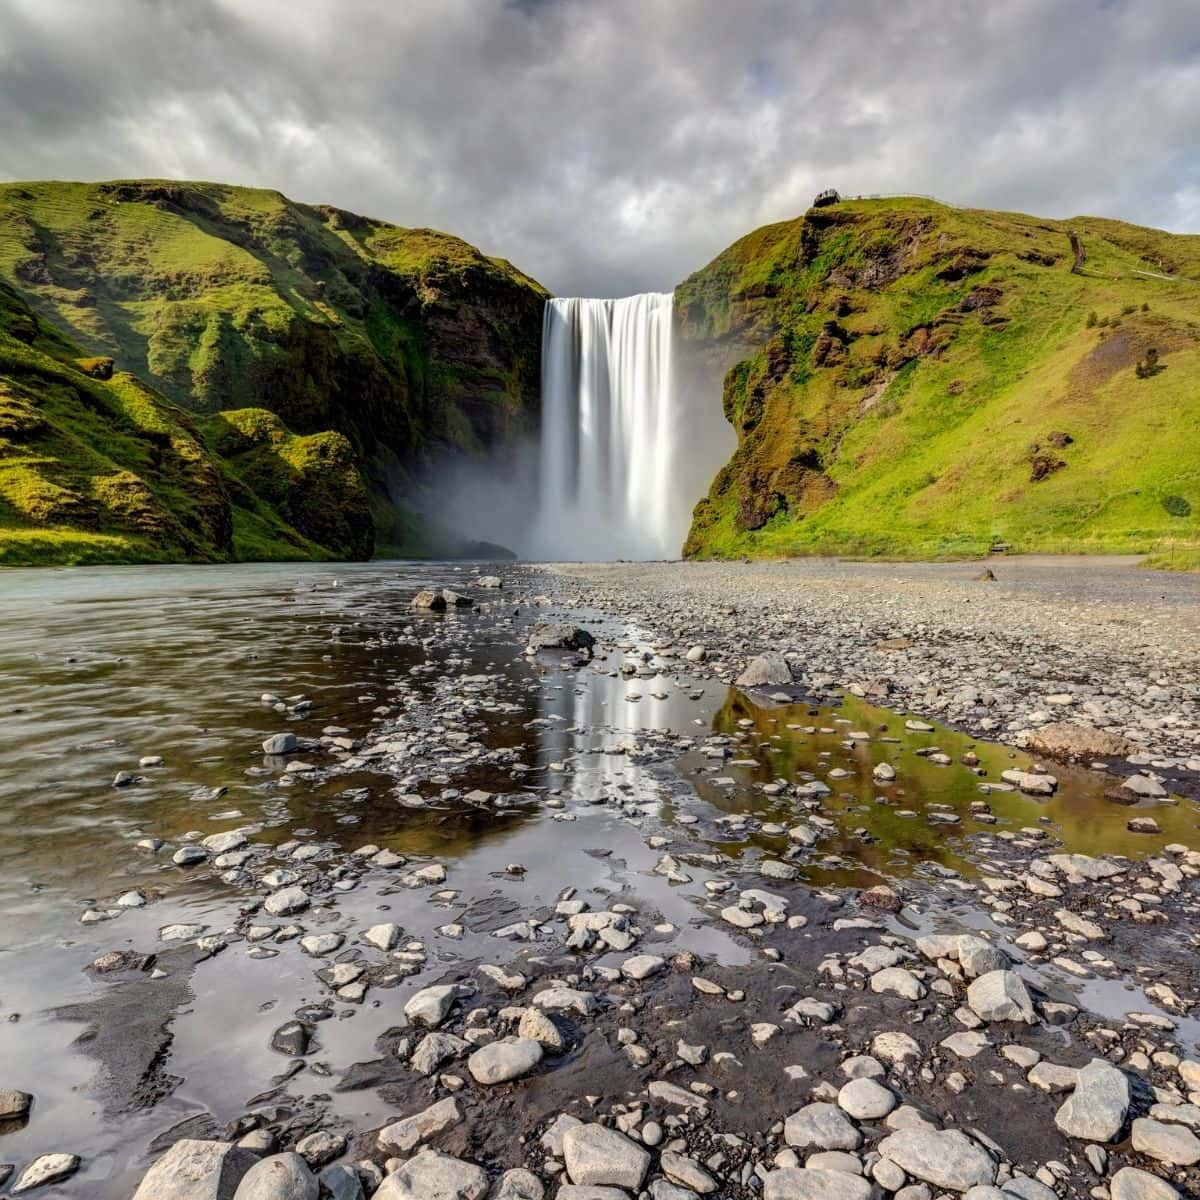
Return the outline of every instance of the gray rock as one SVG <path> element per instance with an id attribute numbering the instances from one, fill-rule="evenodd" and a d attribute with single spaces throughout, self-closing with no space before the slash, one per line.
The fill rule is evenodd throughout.
<path id="1" fill-rule="evenodd" d="M 675 1183 L 700 1195 L 707 1195 L 717 1191 L 719 1185 L 716 1179 L 703 1167 L 693 1159 L 669 1150 L 664 1150 L 660 1156 L 660 1169 Z"/>
<path id="2" fill-rule="evenodd" d="M 309 908 L 310 900 L 306 892 L 300 886 L 291 886 L 279 890 L 268 896 L 264 903 L 263 907 L 266 912 L 275 916 L 295 914 Z"/>
<path id="3" fill-rule="evenodd" d="M 315 1169 L 337 1158 L 345 1151 L 347 1143 L 345 1136 L 319 1129 L 307 1135 L 296 1144 L 296 1153 L 311 1167 Z"/>
<path id="4" fill-rule="evenodd" d="M 1148 1172 L 1132 1167 L 1126 1166 L 1117 1171 L 1110 1182 L 1110 1192 L 1111 1200 L 1180 1200 L 1180 1194 L 1170 1183 Z"/>
<path id="5" fill-rule="evenodd" d="M 896 1106 L 898 1101 L 894 1093 L 871 1078 L 852 1079 L 842 1087 L 838 1095 L 837 1102 L 839 1107 L 855 1120 L 864 1121 L 877 1121 L 888 1115 Z"/>
<path id="6" fill-rule="evenodd" d="M 1023 980 L 1012 970 L 992 970 L 974 980 L 967 989 L 967 1004 L 982 1021 L 1019 1021 L 1032 1024 L 1035 1019 L 1033 1003 Z"/>
<path id="7" fill-rule="evenodd" d="M 0 1120 L 7 1120 L 24 1116 L 29 1110 L 34 1099 L 29 1093 L 13 1090 L 0 1090 Z"/>
<path id="8" fill-rule="evenodd" d="M 463 1039 L 451 1034 L 434 1031 L 424 1037 L 413 1052 L 410 1063 L 414 1071 L 426 1076 L 430 1075 L 448 1060 L 457 1057 L 471 1048 L 471 1044 Z"/>
<path id="9" fill-rule="evenodd" d="M 1094 1058 L 1079 1073 L 1073 1093 L 1057 1112 L 1054 1123 L 1065 1136 L 1091 1141 L 1108 1142 L 1115 1141 L 1123 1128 L 1130 1104 L 1129 1082 L 1123 1073 L 1106 1061 Z"/>
<path id="10" fill-rule="evenodd" d="M 972 935 L 961 935 L 958 940 L 958 960 L 965 974 L 970 978 L 976 978 L 997 970 L 1005 970 L 1011 966 L 1011 961 L 1006 953 L 983 938 Z"/>
<path id="11" fill-rule="evenodd" d="M 863 1177 L 839 1171 L 808 1168 L 784 1168 L 768 1172 L 764 1180 L 764 1200 L 872 1200 L 876 1193 L 870 1182 Z"/>
<path id="12" fill-rule="evenodd" d="M 485 1171 L 476 1165 L 430 1149 L 423 1149 L 386 1178 L 374 1195 L 374 1200 L 484 1200 L 488 1192 L 488 1177 Z"/>
<path id="13" fill-rule="evenodd" d="M 861 1134 L 837 1106 L 823 1102 L 816 1102 L 805 1106 L 789 1116 L 785 1123 L 784 1138 L 787 1145 L 798 1149 L 841 1150 L 856 1150 L 861 1143 Z"/>
<path id="14" fill-rule="evenodd" d="M 476 1082 L 485 1085 L 501 1084 L 530 1073 L 541 1061 L 544 1053 L 541 1042 L 527 1037 L 503 1038 L 486 1045 L 472 1053 L 467 1061 L 468 1069 Z"/>
<path id="15" fill-rule="evenodd" d="M 996 1163 L 988 1152 L 960 1131 L 910 1127 L 891 1134 L 880 1143 L 878 1149 L 880 1154 L 896 1163 L 914 1178 L 941 1188 L 963 1192 L 974 1186 L 994 1184 L 996 1177 Z"/>
<path id="16" fill-rule="evenodd" d="M 527 653 L 535 653 L 545 650 L 572 650 L 583 651 L 590 654 L 595 644 L 595 638 L 590 632 L 569 623 L 537 623 L 530 634 L 527 646 Z"/>
<path id="17" fill-rule="evenodd" d="M 621 966 L 621 971 L 627 978 L 637 981 L 641 981 L 661 971 L 665 966 L 665 959 L 659 956 L 647 954 L 634 956 L 624 961 Z"/>
<path id="18" fill-rule="evenodd" d="M 410 997 L 404 1007 L 405 1016 L 411 1024 L 432 1028 L 439 1026 L 447 1017 L 454 1003 L 464 992 L 458 984 L 432 986 L 420 990 Z"/>
<path id="19" fill-rule="evenodd" d="M 317 1176 L 323 1198 L 327 1196 L 329 1200 L 365 1200 L 365 1195 L 361 1179 L 355 1169 L 342 1163 L 324 1167 Z"/>
<path id="20" fill-rule="evenodd" d="M 597 1124 L 582 1124 L 568 1129 L 563 1136 L 563 1154 L 568 1174 L 573 1184 L 584 1186 L 609 1186 L 634 1190 L 640 1188 L 652 1158 L 644 1148 L 622 1133 Z"/>
<path id="21" fill-rule="evenodd" d="M 793 682 L 793 675 L 790 665 L 780 652 L 769 652 L 751 659 L 736 680 L 736 687 L 747 689 L 755 689 L 774 686 L 790 686 Z"/>
<path id="22" fill-rule="evenodd" d="M 319 1187 L 318 1180 L 300 1154 L 288 1152 L 267 1157 L 254 1164 L 245 1174 L 234 1195 L 234 1200 L 319 1200 Z"/>
<path id="23" fill-rule="evenodd" d="M 528 1169 L 516 1168 L 507 1171 L 502 1175 L 490 1200 L 544 1200 L 545 1189 L 539 1178 Z"/>
<path id="24" fill-rule="evenodd" d="M 175 1143 L 143 1176 L 132 1200 L 232 1200 L 242 1178 L 260 1159 L 249 1151 L 224 1142 L 184 1139 Z"/>
<path id="25" fill-rule="evenodd" d="M 1139 1118 L 1132 1123 L 1132 1145 L 1134 1150 L 1171 1166 L 1190 1166 L 1200 1160 L 1200 1141 L 1191 1130 L 1181 1125 L 1166 1123 L 1147 1118 Z"/>
<path id="26" fill-rule="evenodd" d="M 456 1099 L 451 1095 L 417 1113 L 386 1126 L 377 1136 L 376 1142 L 380 1151 L 389 1156 L 406 1156 L 415 1151 L 420 1144 L 461 1123 L 462 1115 Z"/>
<path id="27" fill-rule="evenodd" d="M 401 927 L 393 923 L 383 923 L 368 928 L 362 935 L 362 940 L 379 949 L 386 952 L 393 949 L 402 935 Z"/>
<path id="28" fill-rule="evenodd" d="M 72 1176 L 79 1168 L 81 1160 L 77 1155 L 65 1153 L 53 1153 L 39 1156 L 24 1169 L 11 1189 L 11 1195 L 17 1195 L 44 1186 L 62 1181 Z"/>
<path id="29" fill-rule="evenodd" d="M 262 748 L 265 755 L 281 755 L 295 752 L 298 748 L 298 742 L 294 733 L 288 732 L 273 734 L 263 741 Z"/>

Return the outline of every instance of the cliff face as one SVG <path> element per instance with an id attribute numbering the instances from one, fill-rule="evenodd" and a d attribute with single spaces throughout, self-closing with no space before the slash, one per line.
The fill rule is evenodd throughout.
<path id="1" fill-rule="evenodd" d="M 131 181 L 101 184 L 16 184 L 0 186 L 0 276 L 14 286 L 39 316 L 69 336 L 88 354 L 107 357 L 191 413 L 209 415 L 228 410 L 265 409 L 279 418 L 279 428 L 260 444 L 280 446 L 285 435 L 340 434 L 367 478 L 376 539 L 384 546 L 420 544 L 423 532 L 411 514 L 421 472 L 442 453 L 480 455 L 536 423 L 542 288 L 505 262 L 487 257 L 463 241 L 434 231 L 402 229 L 329 207 L 296 204 L 276 192 L 200 183 Z M 340 544 L 366 545 L 360 532 Z"/>
<path id="2" fill-rule="evenodd" d="M 8 286 L 0 283 L 0 564 L 151 561 L 218 561 L 236 558 L 358 558 L 370 555 L 371 535 L 367 493 L 347 439 L 336 433 L 299 437 L 285 434 L 276 417 L 262 410 L 224 414 L 209 421 L 238 422 L 247 429 L 236 442 L 180 410 L 135 376 L 115 369 L 111 358 L 89 356 L 36 313 Z"/>
<path id="3" fill-rule="evenodd" d="M 996 543 L 1018 550 L 1128 552 L 1200 546 L 1200 240 L 1087 217 L 1067 222 L 949 207 L 916 200 L 846 202 L 752 232 L 676 289 L 682 335 L 723 377 L 723 408 L 738 437 L 738 447 L 696 510 L 685 552 L 693 557 L 814 553 L 920 556 L 985 552 Z M 1069 234 L 1074 232 L 1085 257 L 1077 271 Z"/>

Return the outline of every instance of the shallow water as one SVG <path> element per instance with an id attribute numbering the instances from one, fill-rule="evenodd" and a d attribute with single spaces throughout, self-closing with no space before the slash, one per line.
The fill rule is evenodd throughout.
<path id="1" fill-rule="evenodd" d="M 334 1093 L 335 1080 L 349 1064 L 375 1057 L 374 1043 L 411 991 L 470 961 L 509 962 L 518 947 L 491 935 L 495 927 L 553 903 L 568 885 L 598 907 L 618 897 L 640 908 L 646 938 L 739 963 L 750 952 L 703 916 L 705 869 L 688 866 L 693 883 L 675 887 L 651 872 L 658 857 L 644 839 L 661 828 L 678 845 L 752 859 L 785 850 L 787 838 L 762 834 L 760 822 L 796 823 L 795 802 L 755 785 L 820 777 L 834 788 L 821 809 L 838 827 L 800 862 L 806 878 L 844 884 L 941 868 L 977 872 L 970 837 L 1048 824 L 1073 851 L 1144 855 L 1195 832 L 1194 805 L 1154 806 L 1161 836 L 1127 834 L 1128 809 L 1104 800 L 1104 777 L 1057 767 L 1061 788 L 1049 802 L 979 789 L 1025 757 L 948 731 L 906 732 L 903 718 L 851 699 L 838 709 L 758 705 L 714 682 L 695 679 L 675 657 L 645 659 L 648 631 L 620 631 L 596 614 L 574 614 L 631 646 L 579 671 L 529 663 L 521 653 L 525 624 L 540 612 L 512 596 L 554 590 L 554 581 L 526 570 L 505 569 L 510 588 L 483 609 L 444 616 L 412 614 L 408 600 L 420 585 L 470 586 L 468 565 L 282 565 L 13 571 L 0 573 L 0 1082 L 36 1095 L 28 1126 L 0 1135 L 0 1163 L 60 1150 L 84 1155 L 84 1169 L 56 1195 L 128 1196 L 153 1138 L 182 1119 L 208 1113 L 219 1124 L 238 1116 L 288 1063 L 266 1043 L 298 1005 L 329 998 L 310 961 L 293 952 L 256 960 L 239 941 L 195 971 L 169 1021 L 164 1070 L 180 1081 L 151 1107 L 128 1107 L 79 1021 L 59 1019 L 55 1008 L 102 1003 L 114 985 L 83 971 L 95 956 L 114 947 L 154 951 L 158 927 L 179 919 L 227 930 L 246 898 L 202 867 L 187 871 L 136 848 L 137 839 L 256 826 L 255 842 L 313 841 L 332 856 L 368 842 L 445 862 L 452 899 L 383 887 L 373 879 L 340 896 L 328 926 L 348 932 L 391 919 L 429 948 L 425 971 L 396 990 L 372 989 L 362 1009 L 344 1005 L 319 1027 L 320 1050 L 287 1088 L 293 1098 L 330 1096 L 331 1110 L 365 1129 L 390 1115 L 373 1091 Z M 330 725 L 362 734 L 397 711 L 486 672 L 498 677 L 488 703 L 473 714 L 488 748 L 510 747 L 529 770 L 518 777 L 497 763 L 446 764 L 446 785 L 425 778 L 412 787 L 371 767 L 296 778 L 260 753 L 262 738 L 286 728 L 313 738 Z M 501 814 L 441 795 L 443 787 L 524 793 L 530 800 Z M 79 917 L 137 886 L 152 902 L 113 921 L 84 926 Z M 262 692 L 314 700 L 311 712 L 290 718 L 261 703 Z M 700 746 L 712 734 L 735 738 L 725 762 L 705 757 Z M 883 757 L 897 765 L 896 785 L 876 787 L 870 768 Z M 930 824 L 930 805 L 948 805 L 962 824 Z M 643 674 L 622 679 L 614 669 L 636 650 Z M 973 822 L 969 804 L 984 798 L 997 824 Z M 940 767 L 915 753 L 936 744 L 955 761 Z M 958 763 L 967 748 L 980 755 L 983 779 Z M 133 787 L 111 786 L 120 769 L 140 776 Z M 163 755 L 163 767 L 138 770 L 139 756 Z M 437 932 L 452 921 L 467 927 L 460 940 Z M 428 804 L 407 808 L 399 795 L 416 790 Z M 683 780 L 663 771 L 678 756 Z M 741 830 L 719 820 L 745 817 Z M 665 921 L 675 933 L 648 932 Z"/>

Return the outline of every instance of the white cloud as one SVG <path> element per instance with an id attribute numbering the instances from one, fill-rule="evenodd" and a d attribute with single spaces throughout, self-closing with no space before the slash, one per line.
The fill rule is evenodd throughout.
<path id="1" fill-rule="evenodd" d="M 1200 107 L 1200 7 L 1169 0 L 1017 0 L 931 5 L 920 0 L 689 0 L 492 0 L 89 0 L 0 0 L 0 176 L 7 178 L 195 177 L 275 187 L 299 200 L 327 202 L 405 224 L 445 228 L 513 261 L 560 293 L 613 294 L 671 286 L 757 224 L 794 215 L 825 185 L 855 192 L 913 190 L 973 204 L 1065 216 L 1090 212 L 1183 230 L 1198 227 L 1200 181 L 1193 126 Z"/>

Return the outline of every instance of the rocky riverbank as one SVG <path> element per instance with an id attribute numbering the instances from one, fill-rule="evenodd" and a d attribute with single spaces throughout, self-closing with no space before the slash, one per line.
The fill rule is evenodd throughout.
<path id="1" fill-rule="evenodd" d="M 846 690 L 884 705 L 902 705 L 995 741 L 1082 762 L 1104 759 L 1123 772 L 1147 768 L 1171 782 L 1194 790 L 1200 771 L 1200 577 L 1141 571 L 1130 558 L 999 558 L 990 563 L 857 563 L 820 559 L 734 563 L 637 563 L 564 565 L 554 569 L 579 587 L 578 600 L 702 648 L 709 670 L 732 682 L 747 657 L 773 646 L 793 661 L 797 681 L 815 696 Z"/>
<path id="2" fill-rule="evenodd" d="M 32 1150 L 10 1170 L 12 1191 L 119 1200 L 358 1200 L 695 1200 L 1064 1199 L 1165 1200 L 1200 1189 L 1196 812 L 1175 786 L 1186 775 L 1195 699 L 1172 674 L 1188 661 L 1186 645 L 1154 664 L 1158 727 L 1136 720 L 1126 655 L 1176 639 L 1195 615 L 1152 608 L 1163 625 L 1112 640 L 1114 679 L 1101 691 L 1080 676 L 1101 666 L 1089 639 L 1122 626 L 1082 601 L 1081 648 L 1047 665 L 1051 600 L 1015 588 L 979 617 L 954 616 L 974 580 L 932 584 L 922 632 L 913 595 L 891 608 L 890 636 L 913 644 L 869 654 L 911 654 L 888 690 L 890 710 L 836 697 L 837 686 L 882 674 L 853 650 L 882 635 L 885 587 L 865 586 L 855 614 L 837 617 L 832 584 L 801 588 L 795 579 L 735 591 L 730 567 L 572 568 L 569 578 L 512 569 L 503 581 L 447 570 L 441 579 L 394 580 L 405 615 L 364 603 L 389 582 L 369 574 L 339 582 L 338 603 L 304 625 L 332 663 L 353 650 L 356 667 L 338 686 L 362 691 L 364 663 L 382 670 L 352 709 L 308 669 L 303 687 L 247 669 L 228 703 L 258 706 L 273 730 L 241 751 L 244 782 L 192 797 L 188 824 L 125 823 L 106 892 L 79 898 L 77 921 L 100 951 L 68 950 L 85 970 L 91 999 L 61 1015 L 91 1026 L 80 1045 L 101 1064 L 100 1102 L 114 1114 L 161 1113 L 156 1135 L 115 1172 L 48 1118 L 36 1078 L 0 1078 L 0 1110 Z M 1130 714 L 1090 726 L 1139 744 L 1100 774 L 975 741 L 940 724 L 999 718 L 1012 739 L 1041 679 L 1080 690 L 1066 709 Z M 974 657 L 990 624 L 997 645 L 1025 648 L 980 715 L 900 703 L 919 684 L 940 696 L 996 663 Z M 169 744 L 110 775 L 113 797 L 159 796 L 175 760 Z M 203 1080 L 180 1078 L 182 1054 L 206 1038 L 219 1068 Z M 1024 631 L 1003 632 L 1004 609 L 1029 612 Z"/>

